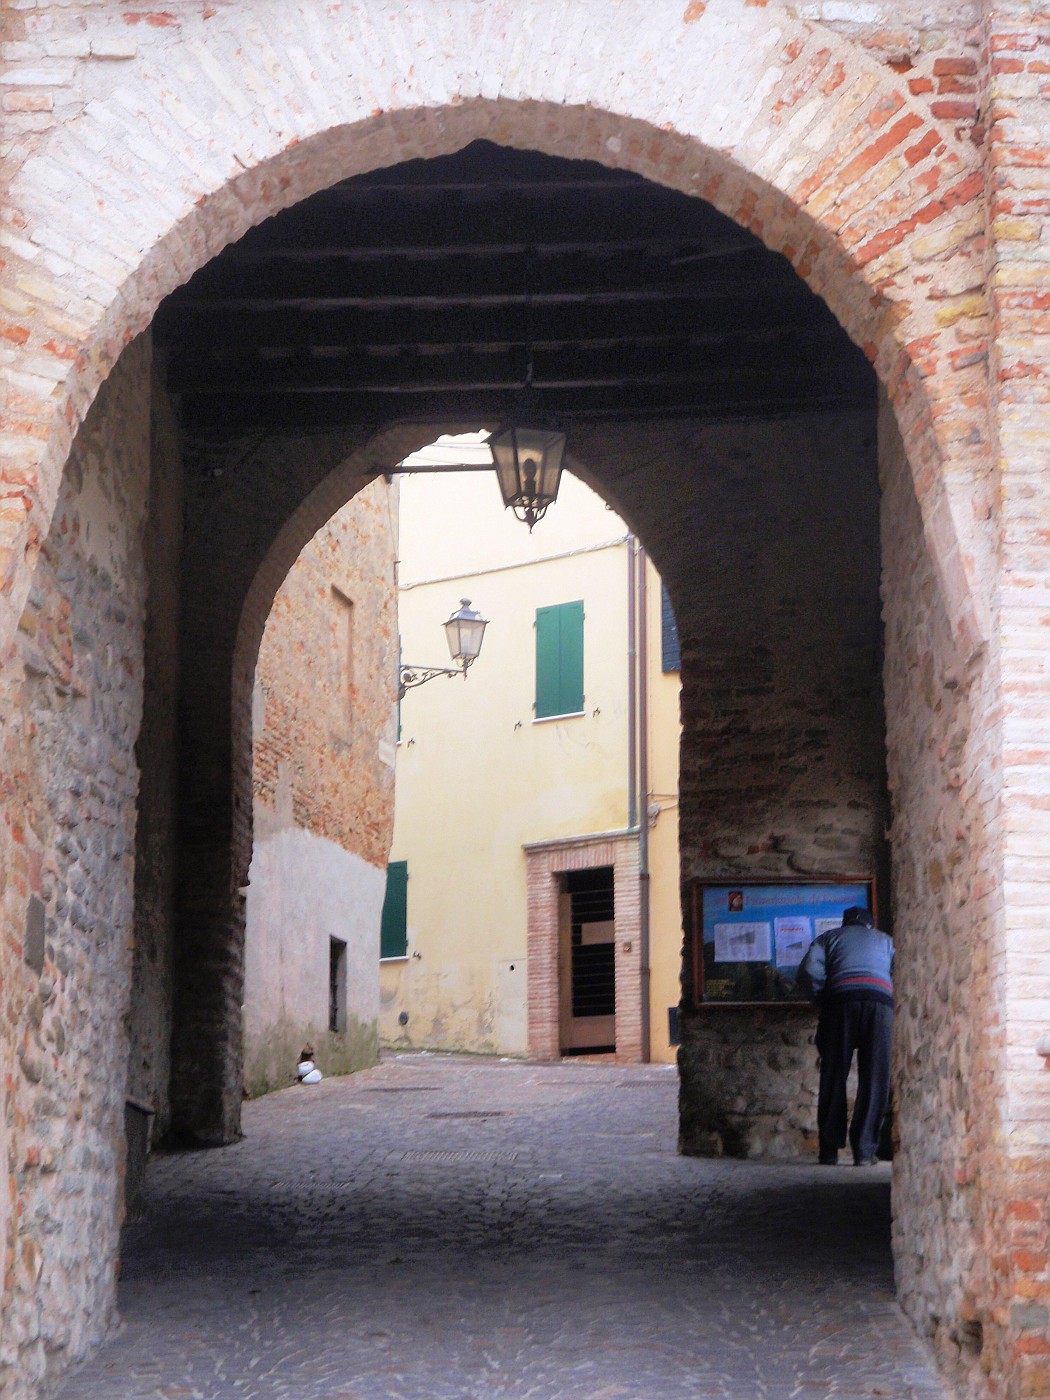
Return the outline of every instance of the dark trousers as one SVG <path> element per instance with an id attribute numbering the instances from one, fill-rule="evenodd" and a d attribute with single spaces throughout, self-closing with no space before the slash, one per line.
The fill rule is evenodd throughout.
<path id="1" fill-rule="evenodd" d="M 818 1110 L 819 1147 L 821 1159 L 834 1159 L 847 1140 L 847 1080 L 855 1051 L 858 1063 L 858 1090 L 848 1136 L 855 1162 L 875 1157 L 881 1129 L 889 1098 L 893 1007 L 878 1001 L 835 996 L 822 1005 L 816 1040 L 821 1059 Z"/>

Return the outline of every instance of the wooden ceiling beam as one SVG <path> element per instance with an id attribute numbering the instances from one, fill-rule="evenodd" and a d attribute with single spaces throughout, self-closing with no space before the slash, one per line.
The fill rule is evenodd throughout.
<path id="1" fill-rule="evenodd" d="M 185 366 L 205 361 L 216 367 L 226 364 L 253 364 L 263 360 L 314 355 L 321 358 L 389 358 L 396 355 L 476 353 L 484 355 L 523 354 L 529 344 L 518 333 L 501 340 L 488 338 L 448 339 L 450 326 L 436 327 L 433 338 L 407 342 L 397 339 L 362 341 L 359 336 L 340 334 L 330 340 L 259 335 L 248 339 L 243 333 L 208 336 L 204 328 L 195 336 L 183 337 L 174 345 L 166 363 L 177 376 Z M 787 339 L 802 347 L 832 342 L 824 323 L 804 325 L 786 319 L 767 323 L 739 324 L 724 332 L 711 329 L 649 333 L 614 333 L 614 322 L 589 333 L 532 340 L 533 355 L 540 358 L 558 353 L 601 354 L 608 352 L 636 355 L 647 350 L 687 355 L 699 349 L 727 348 L 731 354 L 768 351 Z M 406 328 L 419 332 L 419 326 Z"/>
<path id="2" fill-rule="evenodd" d="M 525 382 L 525 356 L 457 355 L 359 360 L 308 358 L 244 361 L 227 366 L 185 364 L 168 382 L 175 393 L 256 394 L 263 391 L 291 394 L 343 392 L 378 396 L 520 390 Z M 753 385 L 764 393 L 769 385 L 794 385 L 804 390 L 816 380 L 848 381 L 869 368 L 864 360 L 860 366 L 825 347 L 822 354 L 813 350 L 796 360 L 789 354 L 752 359 L 719 355 L 620 357 L 564 356 L 535 364 L 532 383 L 535 393 L 615 388 L 641 396 L 653 385 L 694 385 L 700 397 L 717 387 L 743 394 Z"/>
<path id="3" fill-rule="evenodd" d="M 254 302 L 248 305 L 196 303 L 182 308 L 166 302 L 154 322 L 155 343 L 199 355 L 212 348 L 261 345 L 307 346 L 312 345 L 387 346 L 404 344 L 522 342 L 527 330 L 523 299 L 511 299 L 495 305 L 474 305 L 468 300 L 434 305 L 411 300 L 395 307 L 358 302 L 352 305 Z M 814 297 L 757 288 L 745 301 L 736 293 L 651 297 L 581 296 L 546 301 L 529 309 L 534 341 L 630 340 L 658 335 L 681 336 L 764 333 L 795 325 L 801 329 L 822 324 L 839 330 L 826 306 Z"/>
<path id="4" fill-rule="evenodd" d="M 414 347 L 403 347 L 399 352 L 370 355 L 335 347 L 330 354 L 298 350 L 202 355 L 180 353 L 168 363 L 168 384 L 174 392 L 245 392 L 267 387 L 298 392 L 339 389 L 385 393 L 492 387 L 509 388 L 525 383 L 529 357 L 525 346 L 477 348 L 451 345 L 417 353 Z M 783 374 L 794 362 L 833 373 L 840 364 L 850 371 L 857 360 L 866 368 L 861 351 L 844 357 L 840 345 L 822 330 L 802 335 L 794 328 L 772 334 L 728 339 L 712 336 L 705 342 L 657 341 L 642 345 L 626 341 L 599 346 L 570 344 L 553 347 L 533 346 L 532 379 L 535 386 L 584 387 L 596 385 L 665 382 L 749 380 Z"/>
<path id="5" fill-rule="evenodd" d="M 453 257 L 516 259 L 521 262 L 579 255 L 610 259 L 631 255 L 672 262 L 681 258 L 682 265 L 705 261 L 716 262 L 732 257 L 769 254 L 758 242 L 739 242 L 686 251 L 696 240 L 685 236 L 663 241 L 649 239 L 613 240 L 596 238 L 582 239 L 566 236 L 535 243 L 504 241 L 495 233 L 488 241 L 458 239 L 445 243 L 390 242 L 340 247 L 329 244 L 300 244 L 264 248 L 233 246 L 226 255 L 231 265 L 265 267 L 283 263 L 323 262 L 354 263 L 403 258 L 426 263 Z"/>
<path id="6" fill-rule="evenodd" d="M 622 297 L 654 290 L 673 295 L 704 294 L 708 287 L 735 288 L 744 296 L 753 286 L 788 287 L 799 281 L 787 263 L 756 265 L 752 259 L 741 257 L 674 268 L 667 260 L 651 259 L 642 253 L 608 260 L 575 255 L 549 259 L 525 273 L 524 262 L 493 257 L 453 256 L 431 260 L 390 258 L 362 261 L 314 258 L 278 266 L 271 259 L 258 266 L 232 260 L 218 267 L 214 261 L 193 278 L 178 302 L 191 305 L 202 300 L 232 303 L 265 299 L 280 303 L 303 301 L 415 299 L 498 299 L 538 305 L 550 297 L 611 294 Z"/>
<path id="7" fill-rule="evenodd" d="M 296 435 L 342 427 L 403 422 L 475 424 L 480 427 L 504 421 L 515 412 L 516 394 L 504 392 L 476 391 L 460 394 L 387 396 L 378 402 L 375 396 L 343 394 L 282 395 L 278 394 L 186 396 L 180 408 L 184 430 L 190 438 L 220 442 L 261 433 Z M 862 386 L 815 385 L 803 396 L 794 385 L 769 386 L 763 395 L 725 393 L 702 399 L 678 386 L 650 386 L 644 396 L 624 393 L 618 388 L 582 396 L 577 390 L 538 396 L 537 412 L 570 428 L 573 422 L 643 420 L 674 417 L 710 422 L 753 421 L 872 406 L 874 391 L 871 380 Z"/>
<path id="8" fill-rule="evenodd" d="M 749 281 L 713 281 L 702 287 L 641 285 L 636 287 L 567 287 L 555 290 L 536 290 L 527 297 L 523 291 L 503 289 L 494 291 L 430 289 L 418 292 L 403 290 L 387 294 L 330 293 L 307 296 L 287 292 L 279 295 L 223 293 L 219 295 L 171 298 L 157 311 L 156 326 L 165 337 L 196 317 L 210 318 L 240 315 L 273 315 L 290 312 L 303 316 L 325 313 L 367 313 L 403 310 L 423 312 L 450 309 L 484 312 L 512 309 L 522 312 L 527 308 L 539 315 L 552 308 L 612 307 L 618 315 L 630 307 L 645 307 L 650 317 L 677 303 L 718 312 L 717 303 L 731 303 L 743 317 L 751 306 L 760 305 L 771 308 L 802 307 L 816 300 L 800 282 L 797 287 L 758 277 Z"/>
<path id="9" fill-rule="evenodd" d="M 154 321 L 154 336 L 188 428 L 205 436 L 362 423 L 503 418 L 516 403 L 530 343 L 539 411 L 562 419 L 690 414 L 706 417 L 759 417 L 870 400 L 875 376 L 822 301 L 799 279 L 787 261 L 705 202 L 625 173 L 479 142 L 452 156 L 413 162 L 348 180 L 264 221 L 167 299 Z"/>

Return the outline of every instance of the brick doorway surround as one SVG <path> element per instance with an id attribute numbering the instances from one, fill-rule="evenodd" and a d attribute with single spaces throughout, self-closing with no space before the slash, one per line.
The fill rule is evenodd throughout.
<path id="1" fill-rule="evenodd" d="M 550 1060 L 560 1057 L 559 980 L 559 898 L 564 874 L 609 866 L 614 871 L 615 926 L 615 1029 L 616 1061 L 636 1064 L 644 1059 L 642 1035 L 641 891 L 637 832 L 614 832 L 526 844 L 528 917 L 527 930 L 528 979 L 527 990 L 528 1046 L 531 1059 Z"/>

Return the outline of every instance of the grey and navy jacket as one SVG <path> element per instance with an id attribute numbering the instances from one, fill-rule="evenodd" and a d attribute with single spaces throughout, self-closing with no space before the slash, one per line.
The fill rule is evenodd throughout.
<path id="1" fill-rule="evenodd" d="M 848 923 L 818 936 L 810 946 L 799 968 L 798 985 L 814 1001 L 843 997 L 853 1000 L 872 1000 L 893 1005 L 892 975 L 894 952 L 892 939 L 883 931 L 856 923 Z"/>

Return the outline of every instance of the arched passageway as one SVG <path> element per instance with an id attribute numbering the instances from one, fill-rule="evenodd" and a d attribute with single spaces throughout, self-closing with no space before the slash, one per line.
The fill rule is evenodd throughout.
<path id="1" fill-rule="evenodd" d="M 182 615 L 182 841 L 198 878 L 185 886 L 172 1108 L 176 1125 L 204 1141 L 228 1140 L 239 1108 L 238 1025 L 215 1001 L 221 986 L 239 1004 L 227 889 L 244 886 L 250 852 L 247 720 L 251 673 L 273 589 L 304 539 L 377 465 L 392 470 L 415 432 L 433 435 L 432 413 L 473 411 L 490 426 L 514 409 L 517 386 L 531 376 L 532 411 L 571 426 L 570 460 L 632 523 L 665 576 L 679 616 L 684 658 L 687 800 L 706 828 L 690 831 L 686 877 L 865 873 L 886 888 L 879 626 L 874 375 L 825 307 L 783 261 L 704 203 L 592 164 L 563 162 L 477 143 L 456 154 L 348 181 L 277 217 L 213 262 L 163 305 L 155 331 L 171 391 L 178 396 L 190 485 Z M 382 413 L 408 422 L 383 436 L 356 425 Z M 796 1021 L 791 1034 L 798 1060 L 810 1028 Z M 734 757 L 729 784 L 712 758 Z M 234 666 L 232 698 L 217 681 Z M 333 473 L 332 465 L 362 438 L 362 446 Z M 796 1094 L 785 1090 L 777 1124 Z"/>
<path id="2" fill-rule="evenodd" d="M 209 265 L 162 308 L 154 336 L 160 370 L 152 394 L 176 396 L 178 422 L 153 416 L 157 460 L 182 463 L 181 490 L 154 490 L 149 506 L 158 555 L 184 517 L 178 590 L 178 656 L 147 657 L 145 684 L 156 754 L 139 739 L 143 770 L 168 774 L 168 788 L 145 787 L 138 811 L 169 844 L 138 841 L 139 927 L 146 925 L 140 885 L 152 872 L 149 911 L 174 949 L 170 1088 L 163 1053 L 167 989 L 136 971 L 134 1057 L 158 1065 L 151 1096 L 177 1139 L 216 1144 L 239 1132 L 243 891 L 251 848 L 249 723 L 252 670 L 274 589 L 310 532 L 367 481 L 435 433 L 426 413 L 480 396 L 493 422 L 508 406 L 529 354 L 542 407 L 571 420 L 573 461 L 632 521 L 665 574 L 677 610 L 683 654 L 683 871 L 687 877 L 869 874 L 886 891 L 874 376 L 828 312 L 785 264 L 704 204 L 638 180 L 485 146 L 338 187 L 289 212 Z M 807 1132 L 810 1017 L 720 1009 L 716 1019 L 686 1006 L 683 1017 L 683 1146 L 690 1151 L 797 1155 Z M 323 352 L 348 298 L 326 293 L 333 277 L 353 278 L 367 332 L 365 349 Z M 97 437 L 104 438 L 148 367 L 144 345 L 104 386 Z M 915 500 L 902 455 L 882 462 L 890 500 Z M 370 393 L 390 413 L 421 420 L 376 433 L 362 408 Z M 893 539 L 923 553 L 922 529 L 914 511 Z M 461 208 L 436 225 L 453 189 L 473 218 L 464 244 Z M 163 722 L 177 671 L 178 745 Z M 152 621 L 169 652 L 174 598 Z M 474 316 L 469 349 L 449 321 Z M 157 906 L 163 876 L 178 913 Z M 507 241 L 505 230 L 526 223 L 533 237 Z M 435 256 L 418 262 L 426 238 Z"/>
<path id="3" fill-rule="evenodd" d="M 34 280 L 26 246 L 13 253 L 27 325 L 14 335 L 16 478 L 5 517 L 5 623 L 47 643 L 27 668 L 22 640 L 4 684 L 13 701 L 4 737 L 10 816 L 3 831 L 12 992 L 5 1135 L 21 1171 L 3 1205 L 12 1254 L 9 1319 L 24 1389 L 63 1351 L 77 1356 L 97 1337 L 112 1297 L 119 1076 L 109 1037 L 127 990 L 122 948 L 131 921 L 128 813 L 135 766 L 108 759 L 134 733 L 144 605 L 136 529 L 147 513 L 138 449 L 112 452 L 114 419 L 136 418 L 114 374 L 63 478 L 74 497 L 102 462 L 116 474 L 102 491 L 108 528 L 90 538 L 64 534 L 58 488 L 72 435 L 123 343 L 148 325 L 161 297 L 259 218 L 361 170 L 459 149 L 481 134 L 515 147 L 600 160 L 702 198 L 785 254 L 875 362 L 890 399 L 882 414 L 887 688 L 897 930 L 917 972 L 904 1017 L 899 1084 L 907 1089 L 898 1193 L 898 1278 L 906 1307 L 952 1362 L 971 1372 L 1021 1376 L 1045 1318 L 1025 1310 L 1003 1321 L 1002 1298 L 1028 1296 L 1029 1255 L 996 1260 L 990 1247 L 1015 1196 L 1015 1233 L 1041 1221 L 1039 1145 L 1027 1126 L 1043 1091 L 1018 1101 L 1013 1167 L 994 1138 L 1006 1065 L 992 1016 L 1002 925 L 998 895 L 998 650 L 985 650 L 992 597 L 984 300 L 972 292 L 983 186 L 974 151 L 889 69 L 824 26 L 804 26 L 769 6 L 732 12 L 716 3 L 658 15 L 680 38 L 663 85 L 639 83 L 652 58 L 643 29 L 628 25 L 605 33 L 607 84 L 570 54 L 556 79 L 512 62 L 523 29 L 487 25 L 473 46 L 437 12 L 421 17 L 415 65 L 401 64 L 387 103 L 373 101 L 347 48 L 325 42 L 325 24 L 310 6 L 309 53 L 325 81 L 305 113 L 295 78 L 277 63 L 268 101 L 236 98 L 259 72 L 241 59 L 272 41 L 232 9 L 233 39 L 215 60 L 206 17 L 190 16 L 178 42 L 200 68 L 200 116 L 190 119 L 165 84 L 172 51 L 167 22 L 145 28 L 125 85 L 86 68 L 68 119 L 41 137 L 11 188 L 24 225 L 42 232 L 56 256 Z M 238 874 L 246 860 L 248 809 L 235 788 L 253 648 L 275 585 L 303 539 L 362 483 L 432 435 L 433 427 L 376 432 L 374 424 L 313 437 L 306 452 L 270 435 L 250 457 L 268 488 L 253 498 L 254 543 L 242 553 L 250 516 L 234 511 L 226 469 L 197 483 L 183 572 L 185 636 L 210 638 L 208 653 L 183 652 L 184 711 L 208 695 L 219 704 L 214 732 L 190 725 L 182 758 L 196 785 L 183 795 L 182 877 L 194 880 L 180 956 L 202 973 L 198 1030 L 236 1023 Z M 69 620 L 100 609 L 30 582 L 52 520 L 37 583 L 63 582 L 60 543 L 82 552 L 84 576 L 110 592 L 118 642 L 99 636 L 98 673 L 60 679 L 49 744 L 31 750 L 41 689 L 86 645 Z M 182 1116 L 213 1141 L 236 1132 L 238 1072 L 235 1036 L 198 1042 L 208 1072 L 182 1075 Z M 39 1123 L 57 1074 L 72 1083 L 92 1230 L 81 1229 L 48 1172 L 67 1165 Z M 58 934 L 79 930 L 83 965 L 94 966 L 101 922 L 114 943 L 113 974 L 69 1000 Z M 65 793 L 87 798 L 107 840 L 63 852 L 54 819 Z M 52 201 L 102 131 L 128 162 L 117 171 L 97 163 L 62 207 Z M 127 678 L 127 702 L 106 701 L 70 728 L 69 706 L 108 693 L 114 664 Z M 640 472 L 627 470 L 608 492 L 631 518 Z M 122 873 L 100 921 L 99 862 Z M 29 1225 L 44 1218 L 72 1252 L 42 1248 Z M 109 739 L 69 760 L 61 748 L 86 730 Z M 225 842 L 195 843 L 199 820 L 225 824 Z M 64 1061 L 65 1024 L 56 1024 L 54 992 L 78 1032 Z M 51 764 L 76 770 L 80 789 L 47 783 Z M 621 460 L 650 461 L 649 443 L 627 436 Z M 150 112 L 154 140 L 133 140 L 128 126 Z M 141 346 L 127 362 L 140 390 L 148 372 Z M 184 144 L 186 120 L 222 137 Z M 680 441 L 662 459 L 672 479 L 682 464 Z M 489 73 L 518 74 L 493 95 Z M 74 1319 L 56 1300 L 72 1291 Z M 85 222 L 79 194 L 96 203 Z"/>

